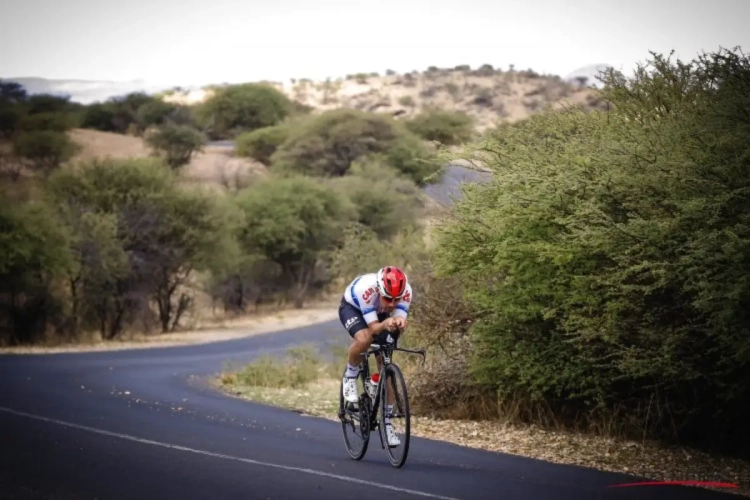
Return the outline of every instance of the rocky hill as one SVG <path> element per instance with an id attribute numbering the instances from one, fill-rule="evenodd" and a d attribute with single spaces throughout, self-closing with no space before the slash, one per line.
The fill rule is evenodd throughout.
<path id="1" fill-rule="evenodd" d="M 476 127 L 481 130 L 491 126 L 498 120 L 510 122 L 521 120 L 548 105 L 558 107 L 566 104 L 581 104 L 592 108 L 599 105 L 591 90 L 575 81 L 566 81 L 558 76 L 541 75 L 532 71 L 500 70 L 486 65 L 476 69 L 461 65 L 452 69 L 429 68 L 425 71 L 400 74 L 390 71 L 383 76 L 376 73 L 351 75 L 346 77 L 318 82 L 307 79 L 293 79 L 288 82 L 268 82 L 301 104 L 313 108 L 314 113 L 337 108 L 351 108 L 374 112 L 384 112 L 403 117 L 412 116 L 429 107 L 463 111 L 475 118 Z M 212 94 L 213 87 L 194 90 L 175 90 L 164 93 L 165 100 L 190 104 L 200 102 Z"/>

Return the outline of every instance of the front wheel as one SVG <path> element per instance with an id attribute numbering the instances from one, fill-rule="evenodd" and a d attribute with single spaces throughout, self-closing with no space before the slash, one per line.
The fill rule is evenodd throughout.
<path id="1" fill-rule="evenodd" d="M 384 378 L 381 382 L 380 389 L 380 403 L 381 407 L 379 428 L 381 438 L 385 446 L 391 465 L 397 468 L 402 467 L 406 461 L 409 449 L 410 439 L 410 412 L 406 384 L 400 368 L 395 364 L 391 363 L 385 369 Z M 389 433 L 386 423 L 386 407 L 389 403 L 393 404 L 390 422 L 392 429 L 392 435 L 396 436 L 399 442 L 390 446 L 388 437 Z"/>

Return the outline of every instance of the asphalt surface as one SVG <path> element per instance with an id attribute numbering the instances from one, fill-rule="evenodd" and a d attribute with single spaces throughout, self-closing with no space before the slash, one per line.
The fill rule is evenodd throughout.
<path id="1" fill-rule="evenodd" d="M 738 498 L 727 493 L 680 486 L 645 486 L 610 488 L 616 484 L 638 481 L 633 477 L 484 451 L 413 437 L 407 464 L 401 469 L 392 469 L 375 435 L 365 458 L 357 463 L 347 455 L 338 423 L 223 395 L 207 386 L 205 379 L 219 372 L 226 362 L 247 362 L 263 353 L 279 353 L 299 342 L 346 344 L 349 340 L 337 321 L 278 333 L 204 345 L 104 352 L 0 356 L 0 499 L 44 499 L 302 499 L 451 498 L 462 499 L 707 499 Z"/>

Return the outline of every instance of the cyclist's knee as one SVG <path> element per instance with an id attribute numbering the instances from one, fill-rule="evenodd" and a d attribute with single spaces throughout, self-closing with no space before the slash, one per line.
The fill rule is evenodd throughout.
<path id="1" fill-rule="evenodd" d="M 371 332 L 368 328 L 364 328 L 355 333 L 354 338 L 355 342 L 364 346 L 368 346 L 372 343 L 373 337 Z"/>

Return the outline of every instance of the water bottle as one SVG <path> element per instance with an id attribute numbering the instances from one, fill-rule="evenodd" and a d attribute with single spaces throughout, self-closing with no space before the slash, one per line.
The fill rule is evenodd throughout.
<path id="1" fill-rule="evenodd" d="M 378 390 L 379 374 L 377 373 L 373 373 L 367 382 L 366 387 L 367 391 L 371 398 L 375 399 Z"/>

